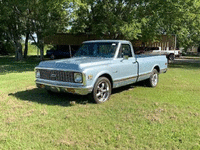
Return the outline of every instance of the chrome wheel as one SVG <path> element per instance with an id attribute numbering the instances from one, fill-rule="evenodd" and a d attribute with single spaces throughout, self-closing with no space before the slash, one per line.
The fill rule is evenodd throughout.
<path id="1" fill-rule="evenodd" d="M 103 102 L 107 100 L 108 99 L 109 91 L 109 86 L 107 82 L 100 82 L 98 86 L 97 85 L 96 97 L 97 97 L 99 101 Z"/>
<path id="2" fill-rule="evenodd" d="M 154 75 L 153 73 L 152 80 L 152 85 L 155 86 L 157 85 L 158 81 L 158 74 L 156 72 Z"/>
<path id="3" fill-rule="evenodd" d="M 108 100 L 111 94 L 111 85 L 110 81 L 106 78 L 104 77 L 100 77 L 95 84 L 95 86 L 93 90 L 93 97 L 96 103 L 102 103 Z"/>
<path id="4" fill-rule="evenodd" d="M 159 79 L 159 75 L 157 70 L 155 69 L 154 68 L 149 79 L 146 80 L 146 85 L 150 87 L 156 87 L 158 83 Z"/>

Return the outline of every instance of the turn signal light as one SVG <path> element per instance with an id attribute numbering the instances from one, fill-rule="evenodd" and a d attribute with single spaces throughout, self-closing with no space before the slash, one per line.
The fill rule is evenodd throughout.
<path id="1" fill-rule="evenodd" d="M 45 88 L 45 85 L 42 85 L 41 83 L 40 88 Z"/>

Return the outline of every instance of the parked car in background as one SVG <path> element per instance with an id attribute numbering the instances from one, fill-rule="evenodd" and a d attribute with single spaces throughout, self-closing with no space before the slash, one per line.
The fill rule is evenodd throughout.
<path id="1" fill-rule="evenodd" d="M 53 49 L 47 50 L 46 55 L 48 57 L 51 59 L 67 58 L 69 58 L 73 56 L 78 48 L 80 47 L 78 46 L 76 46 L 72 45 L 74 46 L 64 45 L 57 45 L 52 48 Z"/>
<path id="2" fill-rule="evenodd" d="M 46 61 L 41 62 L 35 69 L 36 73 L 36 85 L 40 88 L 44 88 L 48 91 L 57 92 L 67 92 L 75 94 L 85 95 L 90 94 L 93 99 L 96 103 L 102 103 L 108 100 L 111 94 L 113 88 L 116 88 L 130 84 L 140 81 L 145 81 L 147 86 L 152 87 L 156 87 L 158 83 L 158 78 L 160 73 L 165 73 L 167 70 L 167 59 L 165 55 L 135 55 L 133 49 L 131 42 L 123 40 L 96 40 L 94 41 L 88 41 L 84 42 L 78 51 L 73 58 L 56 60 Z"/>
<path id="3" fill-rule="evenodd" d="M 144 54 L 146 53 L 151 54 L 149 53 L 154 54 L 161 55 L 165 55 L 168 60 L 174 60 L 176 56 L 177 57 L 180 57 L 181 55 L 181 50 L 177 49 L 175 50 L 171 49 L 170 50 L 168 46 L 166 49 L 167 50 L 162 50 L 161 47 L 134 47 L 136 55 L 137 54 Z"/>

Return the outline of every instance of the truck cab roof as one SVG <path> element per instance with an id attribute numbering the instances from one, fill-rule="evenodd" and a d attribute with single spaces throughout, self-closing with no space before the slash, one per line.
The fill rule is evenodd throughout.
<path id="1" fill-rule="evenodd" d="M 123 43 L 130 44 L 130 42 L 125 40 L 93 40 L 89 41 L 85 41 L 82 43 L 95 43 L 104 42 L 102 43 L 109 42 L 114 42 Z"/>

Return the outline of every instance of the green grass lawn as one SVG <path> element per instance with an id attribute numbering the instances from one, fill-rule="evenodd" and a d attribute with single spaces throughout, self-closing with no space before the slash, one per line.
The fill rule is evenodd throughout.
<path id="1" fill-rule="evenodd" d="M 113 94 L 108 102 L 98 105 L 90 102 L 86 96 L 80 96 L 68 94 L 49 94 L 45 91 L 35 87 L 34 78 L 35 80 L 34 67 L 40 62 L 34 57 L 28 59 L 27 61 L 15 62 L 13 57 L 0 57 L 0 149 L 56 149 L 150 149 L 200 149 L 200 64 L 190 64 L 186 63 L 178 64 L 170 64 L 167 74 L 161 74 L 158 86 L 155 88 L 144 87 L 141 83 L 113 90 Z M 70 101 L 76 101 L 75 105 L 70 105 Z"/>
<path id="2" fill-rule="evenodd" d="M 31 56 L 35 56 L 33 55 L 37 56 L 35 55 L 40 55 L 40 51 L 39 48 L 36 48 L 38 47 L 29 43 L 28 44 L 28 55 Z M 46 55 L 46 51 L 52 48 L 52 45 L 45 45 L 44 48 L 44 55 Z M 22 50 L 24 50 L 24 43 L 22 43 Z"/>

